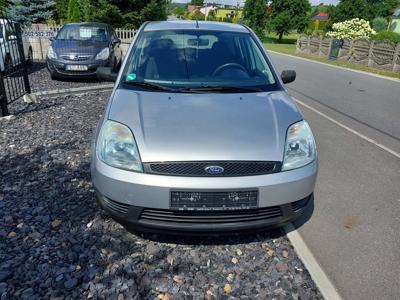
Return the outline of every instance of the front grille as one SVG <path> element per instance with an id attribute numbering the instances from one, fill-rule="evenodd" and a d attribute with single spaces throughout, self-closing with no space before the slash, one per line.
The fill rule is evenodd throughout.
<path id="1" fill-rule="evenodd" d="M 61 55 L 61 58 L 65 59 L 63 60 L 74 61 L 84 61 L 89 59 L 93 56 L 91 55 Z"/>
<path id="2" fill-rule="evenodd" d="M 205 177 L 222 177 L 245 176 L 250 176 L 267 174 L 279 172 L 282 165 L 278 162 L 252 161 L 210 161 L 208 162 L 153 162 L 144 164 L 144 168 L 146 173 L 162 175 Z M 208 174 L 205 169 L 209 166 L 218 166 L 224 169 L 223 173 L 215 174 Z"/>
<path id="3" fill-rule="evenodd" d="M 105 206 L 115 213 L 119 214 L 123 214 L 127 213 L 130 206 L 130 205 L 125 204 L 115 201 L 112 200 L 105 197 L 102 197 L 103 202 Z"/>
<path id="4" fill-rule="evenodd" d="M 282 212 L 279 206 L 270 207 L 248 210 L 224 211 L 203 212 L 205 211 L 177 211 L 158 209 L 144 209 L 139 218 L 144 221 L 157 222 L 174 222 L 185 223 L 202 224 L 225 223 L 233 223 L 257 221 L 282 217 Z"/>
<path id="5" fill-rule="evenodd" d="M 303 199 L 302 199 L 291 203 L 292 208 L 294 212 L 298 212 L 299 211 L 305 207 L 306 207 L 310 198 L 308 197 Z"/>

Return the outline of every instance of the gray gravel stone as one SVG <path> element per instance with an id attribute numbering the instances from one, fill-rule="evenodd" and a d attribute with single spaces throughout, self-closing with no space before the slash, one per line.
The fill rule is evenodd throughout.
<path id="1" fill-rule="evenodd" d="M 39 104 L 32 104 L 24 108 L 16 102 L 9 107 L 16 113 L 14 119 L 0 121 L 0 193 L 2 205 L 0 211 L 0 282 L 1 299 L 22 299 L 24 294 L 31 299 L 138 299 L 272 299 L 322 299 L 321 295 L 287 239 L 280 231 L 232 236 L 218 236 L 195 238 L 182 238 L 170 236 L 137 234 L 129 231 L 105 215 L 97 204 L 90 176 L 90 143 L 96 126 L 110 93 L 87 93 L 79 97 L 68 96 L 49 99 Z M 44 89 L 47 83 L 35 82 L 34 87 Z M 17 232 L 15 237 L 7 238 L 9 232 Z"/>

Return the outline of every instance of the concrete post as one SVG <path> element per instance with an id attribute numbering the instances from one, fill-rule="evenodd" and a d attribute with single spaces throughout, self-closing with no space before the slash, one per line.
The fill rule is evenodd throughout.
<path id="1" fill-rule="evenodd" d="M 332 50 L 333 38 L 331 38 L 329 44 L 327 58 L 329 59 L 330 58 L 331 50 Z"/>
<path id="2" fill-rule="evenodd" d="M 319 39 L 318 55 L 318 57 L 321 57 L 321 53 L 322 43 L 322 36 L 320 36 Z"/>
<path id="3" fill-rule="evenodd" d="M 373 62 L 374 63 L 372 58 L 374 45 L 375 44 L 374 41 L 371 41 L 370 43 L 370 47 L 368 57 L 368 66 L 373 66 Z"/>
<path id="4" fill-rule="evenodd" d="M 400 43 L 398 43 L 396 48 L 395 49 L 392 65 L 393 67 L 393 72 L 400 71 L 400 64 L 397 64 L 398 59 L 400 56 Z"/>

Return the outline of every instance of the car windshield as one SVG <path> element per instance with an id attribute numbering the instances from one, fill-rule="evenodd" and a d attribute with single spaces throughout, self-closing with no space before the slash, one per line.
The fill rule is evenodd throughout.
<path id="1" fill-rule="evenodd" d="M 200 30 L 173 30 L 171 31 L 156 31 L 142 32 L 131 51 L 122 79 L 126 86 L 132 86 L 136 88 L 174 91 L 183 90 L 221 90 L 260 91 L 276 89 L 277 85 L 271 69 L 262 52 L 251 35 L 246 33 Z"/>
<path id="2" fill-rule="evenodd" d="M 91 41 L 98 41 L 105 42 L 109 40 L 109 36 L 107 31 L 105 27 L 97 26 L 84 25 L 74 24 L 66 25 L 61 29 L 56 38 L 56 39 L 61 40 L 68 40 Z"/>

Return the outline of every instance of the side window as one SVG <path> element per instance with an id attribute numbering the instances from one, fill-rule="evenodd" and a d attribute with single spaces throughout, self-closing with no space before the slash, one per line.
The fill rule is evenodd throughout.
<path id="1" fill-rule="evenodd" d="M 250 49 L 249 49 L 251 54 L 252 64 L 254 63 L 254 69 L 259 71 L 266 76 L 270 84 L 271 83 L 275 83 L 275 81 L 271 71 L 267 63 L 263 58 L 264 58 L 263 54 L 255 42 L 252 38 L 250 38 L 250 42 L 248 44 Z"/>

